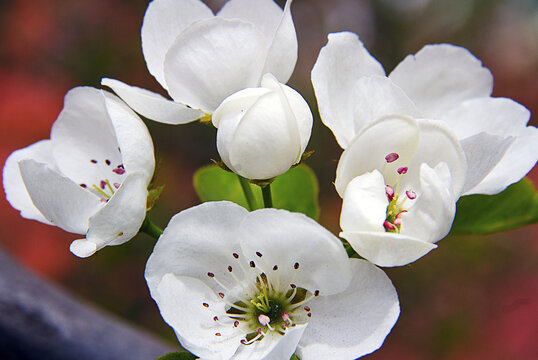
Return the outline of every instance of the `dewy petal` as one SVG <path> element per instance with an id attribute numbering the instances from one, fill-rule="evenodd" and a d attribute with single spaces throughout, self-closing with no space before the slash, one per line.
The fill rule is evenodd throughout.
<path id="1" fill-rule="evenodd" d="M 185 276 L 177 276 L 172 273 L 168 273 L 163 276 L 162 280 L 154 290 L 152 296 L 158 305 L 163 318 L 174 330 L 182 346 L 194 354 L 204 359 L 230 359 L 240 344 L 242 332 L 231 324 L 225 325 L 212 319 L 215 315 L 221 317 L 226 313 L 225 303 L 220 300 L 214 291 L 201 281 L 197 279 Z M 217 332 L 221 336 L 215 336 Z M 203 306 L 204 302 L 208 307 Z"/>
<path id="2" fill-rule="evenodd" d="M 291 14 L 290 7 L 293 0 L 287 0 L 283 13 L 278 26 L 271 39 L 270 44 L 262 73 L 271 73 L 282 83 L 286 83 L 289 79 L 296 65 L 298 54 L 298 46 L 295 28 Z"/>
<path id="3" fill-rule="evenodd" d="M 149 4 L 145 14 L 141 31 L 142 47 L 145 60 L 149 71 L 165 89 L 167 88 L 163 68 L 165 56 L 171 46 L 178 35 L 186 28 L 195 21 L 206 18 L 213 18 L 213 13 L 202 1 L 196 0 L 154 0 Z"/>
<path id="4" fill-rule="evenodd" d="M 464 102 L 444 114 L 441 119 L 445 121 L 460 140 L 482 132 L 505 137 L 511 135 L 516 135 L 526 126 L 530 118 L 530 111 L 520 104 L 510 99 L 504 98 L 498 98 L 484 97 L 470 100 Z"/>
<path id="5" fill-rule="evenodd" d="M 340 237 L 346 239 L 357 253 L 364 258 L 376 265 L 386 267 L 403 266 L 415 261 L 437 247 L 437 245 L 415 238 L 396 233 L 364 232 L 341 232 Z"/>
<path id="6" fill-rule="evenodd" d="M 385 232 L 383 224 L 386 218 L 387 208 L 389 202 L 386 194 L 384 177 L 379 171 L 375 170 L 356 177 L 347 186 L 343 200 L 341 215 L 340 220 L 340 225 L 343 231 L 374 231 Z"/>
<path id="7" fill-rule="evenodd" d="M 452 193 L 459 197 L 462 193 L 466 178 L 467 166 L 465 154 L 458 140 L 453 133 L 444 122 L 436 120 L 419 119 L 418 123 L 420 131 L 420 141 L 417 149 L 409 168 L 412 169 L 402 180 L 402 185 L 405 186 L 417 187 L 419 180 L 419 170 L 422 163 L 427 163 L 430 167 L 434 167 L 439 163 L 444 162 L 448 165 L 452 179 Z"/>
<path id="8" fill-rule="evenodd" d="M 340 196 L 343 197 L 348 183 L 355 177 L 377 169 L 382 169 L 385 162 L 385 155 L 396 152 L 399 156 L 398 160 L 386 165 L 384 175 L 386 184 L 395 184 L 398 175 L 396 169 L 400 167 L 409 165 L 418 145 L 420 136 L 417 122 L 412 118 L 394 115 L 383 118 L 373 123 L 358 134 L 342 155 L 339 161 L 336 174 L 335 186 Z"/>
<path id="9" fill-rule="evenodd" d="M 352 97 L 352 91 L 360 76 L 371 75 L 385 76 L 385 73 L 380 63 L 370 55 L 356 34 L 348 32 L 329 33 L 327 45 L 322 48 L 312 71 L 311 77 L 322 121 L 334 134 L 341 147 L 345 149 L 353 138 L 354 133 L 353 114 L 356 99 Z"/>
<path id="10" fill-rule="evenodd" d="M 396 114 L 400 115 L 404 115 L 415 118 L 419 117 L 420 113 L 413 103 L 402 90 L 386 77 L 375 75 L 362 77 L 358 80 L 353 89 L 354 109 L 353 117 L 354 121 L 354 129 L 348 129 L 354 133 L 349 136 L 353 136 L 358 133 L 366 126 L 376 120 L 388 115 Z"/>
<path id="11" fill-rule="evenodd" d="M 106 107 L 111 123 L 114 128 L 118 145 L 121 150 L 124 168 L 129 172 L 141 172 L 144 176 L 147 187 L 153 175 L 155 163 L 152 139 L 147 128 L 142 120 L 124 103 L 116 96 L 110 93 L 103 91 Z"/>
<path id="12" fill-rule="evenodd" d="M 538 129 L 532 125 L 524 128 L 520 129 L 519 133 L 515 134 L 516 139 L 508 149 L 501 160 L 485 178 L 477 186 L 472 189 L 472 193 L 487 194 L 495 194 L 504 190 L 507 186 L 520 180 L 535 166 L 538 155 Z"/>
<path id="13" fill-rule="evenodd" d="M 88 87 L 78 87 L 69 91 L 65 96 L 64 107 L 52 127 L 51 134 L 51 140 L 54 157 L 60 171 L 78 184 L 83 183 L 90 187 L 94 184 L 98 184 L 103 178 L 106 168 L 105 161 L 109 160 L 111 169 L 122 163 L 115 132 L 108 115 L 103 95 L 101 90 Z M 109 173 L 112 179 L 113 174 L 110 169 Z"/>
<path id="14" fill-rule="evenodd" d="M 401 87 L 426 117 L 435 119 L 439 118 L 447 111 L 455 107 L 462 102 L 473 98 L 490 96 L 493 88 L 493 77 L 489 70 L 481 65 L 481 61 L 472 55 L 467 49 L 449 44 L 438 44 L 436 45 L 427 45 L 414 55 L 409 55 L 390 73 L 389 78 Z"/>
<path id="15" fill-rule="evenodd" d="M 44 164 L 31 159 L 27 159 L 19 162 L 20 172 L 27 190 L 34 205 L 50 223 L 72 233 L 85 234 L 88 228 L 88 221 L 91 216 L 96 213 L 101 206 L 99 199 L 73 181 L 61 175 Z"/>
<path id="16" fill-rule="evenodd" d="M 474 194 L 474 187 L 481 183 L 481 182 L 499 162 L 515 139 L 514 137 L 502 137 L 482 132 L 464 139 L 460 142 L 465 153 L 467 162 L 467 173 L 463 190 L 463 195 Z"/>
<path id="17" fill-rule="evenodd" d="M 321 294 L 329 295 L 342 291 L 348 286 L 350 277 L 348 257 L 339 239 L 313 220 L 300 213 L 292 213 L 285 210 L 269 209 L 262 209 L 248 214 L 241 225 L 240 231 L 241 247 L 246 256 L 251 260 L 255 261 L 256 266 L 269 277 L 275 276 L 272 267 L 277 264 L 281 284 L 286 284 L 295 276 L 294 284 L 311 291 L 319 290 Z M 261 260 L 256 252 L 263 255 Z M 297 262 L 298 269 L 294 269 Z"/>
<path id="18" fill-rule="evenodd" d="M 262 96 L 246 111 L 236 127 L 230 141 L 229 154 L 230 167 L 242 176 L 251 179 L 268 179 L 283 174 L 294 164 L 301 153 L 301 140 L 298 133 L 297 121 L 282 89 L 276 88 L 275 90 Z"/>
<path id="19" fill-rule="evenodd" d="M 205 111 L 212 113 L 227 96 L 245 88 L 257 86 L 260 80 L 265 56 L 265 49 L 263 36 L 254 25 L 238 20 L 228 20 L 219 18 L 198 21 L 189 27 L 178 36 L 166 56 L 164 70 L 170 94 L 174 100 Z"/>
<path id="20" fill-rule="evenodd" d="M 311 304 L 312 312 L 312 317 L 301 341 L 298 348 L 301 359 L 327 359 L 352 360 L 377 350 L 381 345 L 399 317 L 400 310 L 398 298 L 396 291 L 390 280 L 385 273 L 365 260 L 351 259 L 353 277 L 349 286 L 344 292 L 331 296 L 319 297 Z"/>
<path id="21" fill-rule="evenodd" d="M 41 163 L 45 163 L 54 170 L 54 160 L 52 156 L 52 152 L 50 140 L 42 140 L 25 148 L 14 151 L 7 159 L 4 166 L 2 176 L 4 189 L 6 198 L 13 208 L 19 210 L 22 217 L 39 221 L 47 224 L 51 224 L 34 205 L 23 182 L 18 165 L 19 161 L 26 159 L 32 159 Z"/>
<path id="22" fill-rule="evenodd" d="M 207 273 L 211 272 L 222 281 L 229 279 L 228 266 L 236 264 L 233 253 L 239 253 L 239 240 L 236 230 L 248 211 L 240 206 L 230 202 L 207 202 L 180 212 L 172 218 L 156 245 L 147 263 L 145 274 L 146 280 L 153 297 L 157 287 L 163 276 L 169 272 L 179 275 L 183 275 L 200 279 L 217 291 L 222 291 L 219 286 L 208 278 Z"/>
<path id="23" fill-rule="evenodd" d="M 414 202 L 412 207 L 405 213 L 401 217 L 402 222 L 400 234 L 406 236 L 417 238 L 423 241 L 433 243 L 443 238 L 449 233 L 455 214 L 456 208 L 455 204 L 457 199 L 453 194 L 450 188 L 450 180 L 445 179 L 450 172 L 446 163 L 440 163 L 434 170 L 426 164 L 422 164 L 420 168 L 420 184 L 421 194 Z"/>
<path id="24" fill-rule="evenodd" d="M 123 244 L 129 240 L 137 234 L 142 224 L 146 214 L 147 180 L 144 173 L 131 173 L 125 179 L 121 185 L 102 209 L 89 219 L 89 229 L 86 237 L 86 241 L 96 244 L 96 251 L 106 246 Z M 76 256 L 81 256 L 75 252 Z"/>
<path id="25" fill-rule="evenodd" d="M 141 115 L 152 120 L 163 123 L 175 125 L 188 123 L 198 119 L 204 114 L 199 110 L 190 108 L 185 105 L 167 99 L 159 94 L 140 88 L 134 86 L 130 86 L 117 80 L 106 78 L 102 78 L 101 84 L 109 87 L 124 101 L 134 110 Z"/>

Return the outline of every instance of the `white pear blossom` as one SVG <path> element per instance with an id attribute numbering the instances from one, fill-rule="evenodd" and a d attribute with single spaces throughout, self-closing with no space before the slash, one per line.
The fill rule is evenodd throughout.
<path id="1" fill-rule="evenodd" d="M 355 359 L 379 348 L 399 316 L 399 303 L 395 289 L 385 273 L 365 260 L 349 259 L 337 238 L 313 220 L 303 215 L 282 210 L 266 209 L 250 212 L 232 202 L 209 202 L 183 211 L 173 217 L 157 243 L 147 263 L 145 276 L 152 296 L 156 302 L 164 319 L 174 330 L 183 347 L 203 359 L 288 359 L 296 352 L 302 360 L 317 359 Z"/>
<path id="2" fill-rule="evenodd" d="M 335 186 L 343 201 L 340 223 L 342 230 L 340 236 L 347 240 L 358 254 L 377 265 L 384 266 L 401 266 L 416 260 L 437 247 L 434 243 L 446 236 L 450 230 L 455 214 L 455 204 L 464 186 L 466 167 L 465 155 L 458 141 L 442 122 L 423 120 L 415 120 L 409 117 L 394 115 L 382 118 L 362 130 L 343 152 L 338 164 Z"/>
<path id="3" fill-rule="evenodd" d="M 240 90 L 259 86 L 264 73 L 272 73 L 281 83 L 286 83 L 293 71 L 297 58 L 297 39 L 290 10 L 291 0 L 287 1 L 284 10 L 272 0 L 229 0 L 216 15 L 200 0 L 153 0 L 147 8 L 141 32 L 143 53 L 149 71 L 169 94 L 173 101 L 141 88 L 133 87 L 113 79 L 103 79 L 101 83 L 111 88 L 138 113 L 150 119 L 169 124 L 184 124 L 212 114 L 225 98 Z"/>
<path id="4" fill-rule="evenodd" d="M 530 117 L 529 110 L 511 99 L 490 97 L 493 87 L 493 75 L 467 49 L 449 44 L 427 45 L 416 54 L 407 56 L 387 77 L 381 64 L 369 54 L 355 34 L 347 32 L 329 34 L 328 44 L 322 49 L 312 72 L 312 79 L 323 123 L 331 129 L 342 148 L 346 148 L 360 130 L 382 116 L 396 114 L 442 121 L 455 133 L 465 152 L 468 164 L 468 169 L 463 195 L 476 193 L 495 194 L 522 178 L 535 164 L 538 158 L 538 130 L 532 126 L 526 126 Z"/>
<path id="5" fill-rule="evenodd" d="M 217 149 L 224 163 L 233 171 L 248 179 L 267 179 L 275 177 L 285 172 L 293 165 L 299 162 L 310 138 L 312 125 L 312 116 L 309 106 L 300 94 L 291 88 L 278 82 L 275 77 L 267 73 L 262 80 L 261 87 L 244 89 L 226 98 L 213 114 L 212 119 L 214 126 L 218 128 L 217 135 Z"/>
<path id="6" fill-rule="evenodd" d="M 147 187 L 152 176 L 154 168 L 153 144 L 146 126 L 132 110 L 113 94 L 89 87 L 77 87 L 67 93 L 64 100 L 64 107 L 52 127 L 50 139 L 41 141 L 14 152 L 7 158 L 3 171 L 3 184 L 7 199 L 14 208 L 19 210 L 23 217 L 57 226 L 68 232 L 85 235 L 85 239 L 75 240 L 69 248 L 78 257 L 88 257 L 106 245 L 119 245 L 131 239 L 138 231 L 145 217 L 146 209 Z"/>

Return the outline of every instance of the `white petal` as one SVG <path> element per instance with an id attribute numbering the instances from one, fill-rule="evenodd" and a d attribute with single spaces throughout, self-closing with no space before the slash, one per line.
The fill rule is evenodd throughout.
<path id="1" fill-rule="evenodd" d="M 75 255 L 81 258 L 85 258 L 90 256 L 94 254 L 98 249 L 97 248 L 97 244 L 93 242 L 89 241 L 85 239 L 77 239 L 79 240 L 74 240 L 71 244 L 69 250 Z"/>
<path id="2" fill-rule="evenodd" d="M 311 291 L 319 290 L 321 294 L 329 295 L 342 291 L 347 287 L 350 278 L 348 257 L 339 239 L 313 220 L 300 213 L 291 213 L 285 210 L 269 209 L 263 209 L 248 213 L 241 225 L 241 246 L 248 259 L 254 261 L 257 267 L 266 273 L 268 277 L 277 277 L 272 269 L 274 265 L 278 265 L 278 274 L 281 284 L 287 284 L 295 276 L 294 284 Z M 262 253 L 262 258 L 260 259 L 256 252 Z M 297 262 L 299 269 L 293 268 Z"/>
<path id="3" fill-rule="evenodd" d="M 128 172 L 139 172 L 143 174 L 146 182 L 147 187 L 153 175 L 155 163 L 152 139 L 146 126 L 142 120 L 124 103 L 116 96 L 110 93 L 103 91 L 106 108 L 112 124 L 114 128 L 118 145 L 121 150 L 123 165 Z"/>
<path id="4" fill-rule="evenodd" d="M 420 141 L 414 157 L 409 165 L 410 170 L 407 175 L 402 178 L 402 186 L 418 187 L 419 175 L 419 170 L 422 163 L 426 163 L 431 167 L 435 167 L 438 163 L 444 162 L 448 165 L 452 179 L 452 192 L 457 196 L 461 195 L 466 178 L 467 166 L 465 154 L 458 140 L 453 133 L 443 121 L 419 119 L 418 121 L 420 132 Z"/>
<path id="5" fill-rule="evenodd" d="M 495 194 L 504 190 L 507 186 L 520 180 L 534 167 L 538 159 L 538 129 L 533 126 L 529 126 L 520 130 L 511 146 L 510 146 L 501 160 L 485 178 L 482 182 L 472 189 L 472 193 L 489 194 Z"/>
<path id="6" fill-rule="evenodd" d="M 31 159 L 19 161 L 20 172 L 25 185 L 30 196 L 35 206 L 49 222 L 61 228 L 66 231 L 81 234 L 85 234 L 88 228 L 88 220 L 101 206 L 99 199 L 88 191 L 82 188 L 71 180 L 61 175 L 44 164 Z"/>
<path id="7" fill-rule="evenodd" d="M 312 317 L 301 341 L 299 347 L 301 359 L 327 359 L 352 360 L 372 352 L 379 348 L 397 320 L 400 312 L 398 297 L 395 289 L 390 280 L 385 273 L 368 262 L 363 260 L 351 259 L 353 276 L 350 286 L 344 292 L 331 296 L 318 298 L 311 305 Z"/>
<path id="8" fill-rule="evenodd" d="M 283 174 L 296 162 L 301 153 L 301 140 L 299 136 L 296 119 L 282 90 L 278 89 L 260 97 L 244 114 L 235 129 L 229 145 L 229 155 L 230 167 L 243 177 L 250 179 L 268 179 Z"/>
<path id="9" fill-rule="evenodd" d="M 231 0 L 226 2 L 222 8 L 217 14 L 217 16 L 228 19 L 239 19 L 252 24 L 256 26 L 261 32 L 263 34 L 267 44 L 271 43 L 274 34 L 281 21 L 283 14 L 282 9 L 272 0 Z"/>
<path id="10" fill-rule="evenodd" d="M 296 65 L 298 54 L 298 46 L 294 23 L 291 15 L 290 8 L 292 0 L 287 0 L 284 10 L 277 28 L 273 33 L 269 43 L 270 45 L 264 67 L 262 73 L 271 73 L 282 83 L 286 83 L 289 79 Z M 267 1 L 274 2 L 269 0 L 263 0 Z"/>
<path id="11" fill-rule="evenodd" d="M 402 222 L 400 234 L 415 238 L 432 243 L 444 238 L 449 232 L 455 215 L 457 197 L 452 194 L 450 187 L 450 179 L 446 180 L 447 174 L 451 174 L 446 163 L 441 163 L 434 170 L 426 164 L 422 164 L 420 170 L 420 182 L 421 192 L 417 199 L 413 200 L 413 205 L 401 218 Z"/>
<path id="12" fill-rule="evenodd" d="M 343 200 L 342 209 L 340 220 L 340 225 L 343 231 L 374 231 L 385 232 L 383 224 L 387 215 L 387 207 L 389 202 L 385 190 L 385 182 L 382 174 L 379 171 L 375 170 L 353 179 L 347 186 Z"/>
<path id="13" fill-rule="evenodd" d="M 437 245 L 414 238 L 395 233 L 363 232 L 343 232 L 339 235 L 346 239 L 357 253 L 369 261 L 379 266 L 387 267 L 402 266 L 415 261 L 437 247 Z"/>
<path id="14" fill-rule="evenodd" d="M 122 82 L 113 79 L 103 78 L 101 84 L 109 87 L 129 105 L 134 110 L 141 115 L 149 119 L 163 123 L 175 125 L 188 123 L 198 119 L 204 114 L 199 110 L 190 108 L 183 104 L 172 101 L 156 93 L 140 88 L 134 86 L 130 86 Z"/>
<path id="15" fill-rule="evenodd" d="M 143 54 L 149 71 L 165 89 L 167 88 L 163 68 L 165 56 L 176 38 L 182 31 L 192 23 L 201 19 L 213 17 L 213 13 L 202 1 L 194 0 L 154 0 L 149 4 L 145 14 L 141 32 Z"/>
<path id="16" fill-rule="evenodd" d="M 147 185 L 147 181 L 143 173 L 133 173 L 128 175 L 121 185 L 103 208 L 90 218 L 89 225 L 89 229 L 86 237 L 87 241 L 96 244 L 97 250 L 109 245 L 118 245 L 126 242 L 136 235 L 142 224 L 146 214 Z"/>
<path id="17" fill-rule="evenodd" d="M 254 359 L 275 360 L 290 359 L 296 349 L 298 343 L 308 325 L 297 325 L 291 328 L 288 328 L 284 336 L 273 332 L 268 334 L 262 341 L 258 341 L 250 345 L 239 347 L 236 353 L 233 357 L 234 360 L 250 360 Z"/>
<path id="18" fill-rule="evenodd" d="M 355 103 L 353 116 L 354 122 L 353 134 L 351 136 L 358 133 L 366 126 L 382 117 L 395 114 L 409 116 L 414 118 L 419 117 L 420 113 L 412 102 L 402 90 L 386 77 L 375 75 L 361 77 L 354 86 L 352 97 Z"/>
<path id="19" fill-rule="evenodd" d="M 353 115 L 355 100 L 352 96 L 352 90 L 359 78 L 366 75 L 385 75 L 383 68 L 379 62 L 369 54 L 356 34 L 348 32 L 329 34 L 327 45 L 321 49 L 319 56 L 315 64 L 311 75 L 321 117 L 324 124 L 331 129 L 341 147 L 346 148 L 353 138 L 354 132 Z"/>
<path id="20" fill-rule="evenodd" d="M 162 317 L 174 330 L 182 346 L 196 355 L 208 359 L 230 359 L 240 344 L 241 332 L 230 324 L 226 326 L 213 320 L 214 315 L 221 318 L 225 311 L 225 305 L 209 287 L 199 280 L 185 276 L 179 276 L 169 273 L 164 275 L 152 295 L 159 307 Z M 205 302 L 209 307 L 202 306 Z M 221 336 L 216 336 L 217 332 Z"/>
<path id="21" fill-rule="evenodd" d="M 504 137 L 518 134 L 527 124 L 530 118 L 530 111 L 520 104 L 510 99 L 504 98 L 496 98 L 484 97 L 466 101 L 442 115 L 442 120 L 446 121 L 450 128 L 460 140 L 482 132 Z"/>
<path id="22" fill-rule="evenodd" d="M 445 112 L 455 107 L 463 101 L 478 97 L 486 97 L 491 94 L 493 87 L 493 77 L 489 70 L 483 67 L 480 61 L 464 48 L 448 44 L 438 44 L 436 45 L 427 45 L 414 55 L 407 56 L 389 75 L 390 79 L 400 86 L 426 117 L 437 119 L 441 117 Z"/>
<path id="23" fill-rule="evenodd" d="M 51 145 L 49 140 L 42 140 L 25 148 L 14 151 L 7 159 L 4 166 L 2 176 L 4 190 L 8 201 L 12 207 L 20 211 L 20 215 L 25 218 L 36 220 L 47 224 L 51 224 L 39 211 L 34 205 L 28 193 L 21 176 L 18 163 L 22 160 L 27 159 L 32 159 L 38 162 L 46 164 L 54 170 L 54 160 L 52 156 L 52 152 Z"/>
<path id="24" fill-rule="evenodd" d="M 166 56 L 164 71 L 170 94 L 174 100 L 207 112 L 212 113 L 226 97 L 242 89 L 257 86 L 260 80 L 265 54 L 263 35 L 252 24 L 243 22 L 239 20 L 227 20 L 220 18 L 214 18 L 206 20 L 202 20 L 189 27 L 178 36 Z"/>
<path id="25" fill-rule="evenodd" d="M 260 85 L 274 90 L 279 89 L 282 91 L 294 115 L 297 126 L 298 134 L 300 138 L 301 148 L 300 154 L 302 155 L 306 148 L 310 139 L 313 122 L 313 116 L 308 104 L 302 96 L 294 89 L 288 86 L 278 82 L 272 74 L 265 74 Z M 298 162 L 300 159 L 300 155 L 297 160 Z"/>
<path id="26" fill-rule="evenodd" d="M 479 184 L 491 171 L 499 162 L 516 138 L 510 136 L 506 137 L 497 136 L 482 132 L 462 140 L 461 145 L 465 153 L 468 167 L 465 183 L 463 190 L 464 195 L 475 193 L 473 188 Z"/>
<path id="27" fill-rule="evenodd" d="M 233 166 L 230 159 L 230 149 L 232 140 L 237 126 L 241 120 L 246 110 L 250 108 L 261 96 L 270 92 L 270 90 L 263 88 L 248 88 L 233 94 L 224 100 L 216 110 L 212 117 L 212 122 L 214 126 L 218 128 L 217 133 L 217 149 L 222 160 L 233 172 L 238 172 Z"/>
<path id="28" fill-rule="evenodd" d="M 247 210 L 240 206 L 230 202 L 208 202 L 185 210 L 175 215 L 171 220 L 158 241 L 147 263 L 145 275 L 152 296 L 162 277 L 168 272 L 197 278 L 205 282 L 216 291 L 222 291 L 220 287 L 206 275 L 211 271 L 215 277 L 226 284 L 235 284 L 232 278 L 230 283 L 225 283 L 230 276 L 227 267 L 231 265 L 235 267 L 236 261 L 232 255 L 234 253 L 240 253 L 237 231 L 240 223 L 247 214 Z"/>
<path id="29" fill-rule="evenodd" d="M 71 90 L 65 95 L 64 107 L 52 127 L 51 134 L 51 141 L 55 160 L 61 172 L 78 184 L 85 184 L 89 187 L 107 178 L 111 183 L 115 182 L 122 183 L 121 177 L 114 173 L 113 169 L 123 162 L 118 147 L 115 131 L 109 118 L 101 90 L 88 87 L 79 87 Z M 105 164 L 107 159 L 111 165 Z"/>
<path id="30" fill-rule="evenodd" d="M 384 174 L 386 184 L 395 184 L 398 174 L 396 170 L 400 167 L 408 165 L 415 153 L 419 140 L 419 131 L 416 120 L 402 116 L 389 116 L 373 123 L 356 136 L 352 142 L 343 153 L 339 161 L 336 174 L 335 187 L 342 198 L 348 184 L 355 177 L 376 169 L 385 169 Z M 385 166 L 385 156 L 391 153 L 398 153 L 399 159 Z"/>

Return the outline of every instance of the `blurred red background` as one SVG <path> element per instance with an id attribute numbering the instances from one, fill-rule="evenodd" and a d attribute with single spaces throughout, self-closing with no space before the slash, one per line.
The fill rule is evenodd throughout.
<path id="1" fill-rule="evenodd" d="M 366 358 L 375 359 L 538 359 L 538 225 L 533 226 L 490 236 L 451 236 L 441 241 L 439 249 L 408 267 L 387 270 L 400 294 L 402 315 L 382 349 Z M 12 151 L 49 136 L 50 127 L 61 109 L 65 92 L 77 85 L 99 86 L 101 77 L 111 77 L 162 93 L 160 87 L 146 70 L 140 47 L 140 30 L 147 0 L 13 0 L 0 2 L 0 159 L 2 163 Z M 412 0 L 403 2 L 395 0 L 295 0 L 292 9 L 299 39 L 300 58 L 290 84 L 301 92 L 315 111 L 316 107 L 310 83 L 310 71 L 329 32 L 348 30 L 358 33 L 370 51 L 389 71 L 407 54 L 414 53 L 427 43 L 449 42 L 469 48 L 493 72 L 495 79 L 494 96 L 512 97 L 536 114 L 538 110 L 538 5 L 535 1 L 467 0 Z M 107 247 L 88 259 L 77 259 L 67 248 L 76 235 L 20 217 L 2 196 L 0 200 L 0 245 L 25 266 L 94 304 L 159 334 L 173 344 L 177 344 L 172 331 L 162 320 L 147 290 L 143 276 L 144 266 L 155 241 L 142 234 L 121 247 Z M 154 221 L 163 227 L 174 213 L 198 203 L 191 179 L 193 171 L 217 157 L 213 129 L 197 124 L 173 127 L 148 122 L 156 148 L 156 157 L 162 160 L 157 180 L 167 186 L 153 214 Z M 340 150 L 330 132 L 317 117 L 309 149 L 317 151 L 307 163 L 315 169 L 320 182 L 321 223 L 337 234 L 340 201 L 332 185 Z M 224 1 L 208 1 L 212 9 L 218 9 Z M 535 169 L 529 176 L 537 183 L 538 173 Z"/>

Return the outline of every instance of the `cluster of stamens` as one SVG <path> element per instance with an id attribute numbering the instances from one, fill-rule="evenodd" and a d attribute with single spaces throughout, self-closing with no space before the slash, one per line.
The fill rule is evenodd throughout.
<path id="1" fill-rule="evenodd" d="M 260 252 L 255 252 L 263 265 L 263 269 L 259 268 L 253 260 L 249 262 L 248 267 L 244 266 L 236 252 L 232 254 L 243 275 L 240 281 L 231 264 L 227 268 L 228 272 L 241 290 L 241 294 L 235 294 L 218 279 L 214 273 L 208 272 L 207 276 L 217 283 L 226 293 L 222 292 L 218 293 L 219 298 L 225 303 L 227 309 L 225 314 L 211 314 L 213 321 L 241 332 L 241 344 L 248 345 L 261 340 L 270 332 L 285 335 L 287 330 L 297 324 L 305 324 L 312 315 L 311 308 L 307 305 L 314 297 L 319 296 L 319 289 L 312 293 L 305 289 L 299 287 L 294 284 L 300 265 L 297 261 L 293 266 L 293 275 L 290 281 L 285 284 L 281 284 L 278 264 L 268 268 Z M 203 307 L 210 309 L 209 303 L 202 303 Z M 223 336 L 218 331 L 214 336 Z M 256 274 L 253 281 L 252 273 Z M 268 277 L 268 270 L 272 273 Z"/>
<path id="2" fill-rule="evenodd" d="M 100 202 L 106 202 L 110 199 L 121 184 L 117 182 L 111 182 L 108 178 L 100 179 L 98 184 L 92 184 L 90 188 L 86 183 L 80 183 L 80 187 L 87 189 L 96 195 L 100 197 Z M 123 164 L 120 164 L 115 167 L 110 166 L 113 165 L 109 159 L 105 159 L 104 162 L 108 167 L 112 167 L 113 176 L 120 175 L 124 175 L 125 171 Z M 99 162 L 95 159 L 91 159 L 90 163 L 96 166 Z"/>
<path id="3" fill-rule="evenodd" d="M 404 207 L 407 200 L 414 200 L 417 198 L 417 194 L 411 189 L 405 191 L 405 196 L 400 196 L 399 191 L 402 176 L 406 174 L 408 170 L 408 167 L 400 167 L 396 170 L 398 174 L 397 182 L 395 186 L 387 185 L 385 186 L 385 190 L 389 203 L 387 209 L 386 218 L 383 224 L 385 231 L 390 232 L 400 233 L 402 222 L 402 215 L 407 212 Z M 384 174 L 386 165 L 399 159 L 399 155 L 396 153 L 390 153 L 385 158 L 385 163 L 383 169 L 383 176 Z"/>

